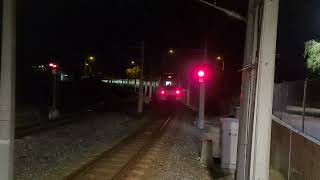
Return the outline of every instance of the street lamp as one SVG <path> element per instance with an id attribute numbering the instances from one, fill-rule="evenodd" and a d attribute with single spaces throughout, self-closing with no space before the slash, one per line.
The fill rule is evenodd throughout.
<path id="1" fill-rule="evenodd" d="M 95 57 L 94 56 L 90 56 L 88 57 L 89 61 L 94 61 L 95 59 Z"/>
<path id="2" fill-rule="evenodd" d="M 218 60 L 216 61 L 221 61 L 222 63 L 222 71 L 224 71 L 224 66 L 225 68 L 224 61 L 219 55 L 216 59 Z"/>
<path id="3" fill-rule="evenodd" d="M 174 55 L 174 50 L 173 49 L 169 49 L 168 52 L 168 53 L 172 55 L 173 53 Z"/>
<path id="4" fill-rule="evenodd" d="M 93 63 L 94 63 L 96 58 L 93 56 L 88 56 L 85 60 L 84 66 L 85 65 L 84 69 L 84 73 L 86 76 L 92 73 L 92 71 Z"/>

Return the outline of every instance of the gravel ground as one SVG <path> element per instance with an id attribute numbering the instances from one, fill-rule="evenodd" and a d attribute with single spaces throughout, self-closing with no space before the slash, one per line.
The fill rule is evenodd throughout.
<path id="1" fill-rule="evenodd" d="M 201 166 L 198 160 L 199 154 L 199 133 L 192 125 L 193 119 L 190 113 L 185 111 L 181 111 L 183 112 L 178 112 L 176 119 L 171 123 L 170 128 L 166 134 L 167 138 L 165 145 L 163 150 L 158 154 L 157 159 L 154 164 L 150 167 L 144 177 L 149 180 L 174 180 L 178 179 L 185 180 L 203 180 L 212 179 L 210 170 L 208 168 Z"/>
<path id="2" fill-rule="evenodd" d="M 108 149 L 132 132 L 139 127 L 147 118 L 140 120 L 130 117 L 123 113 L 100 113 L 89 117 L 89 119 L 70 124 L 60 127 L 35 135 L 15 140 L 15 179 L 20 180 L 24 180 L 53 179 L 57 180 L 69 173 L 74 169 L 80 166 L 94 156 Z"/>

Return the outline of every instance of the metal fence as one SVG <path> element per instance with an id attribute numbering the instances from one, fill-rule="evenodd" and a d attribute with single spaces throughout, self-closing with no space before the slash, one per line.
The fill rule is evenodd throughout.
<path id="1" fill-rule="evenodd" d="M 289 124 L 298 130 L 316 139 L 320 140 L 320 80 L 301 80 L 303 81 L 285 82 L 275 84 L 274 88 L 273 107 L 273 115 Z"/>

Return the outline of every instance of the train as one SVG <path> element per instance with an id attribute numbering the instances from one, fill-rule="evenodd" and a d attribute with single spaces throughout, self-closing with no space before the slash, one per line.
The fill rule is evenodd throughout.
<path id="1" fill-rule="evenodd" d="M 180 81 L 178 76 L 177 76 L 173 73 L 164 73 L 160 78 L 159 86 L 156 91 L 156 96 L 158 101 L 162 102 L 171 101 L 182 101 L 184 96 L 184 91 L 180 86 Z"/>

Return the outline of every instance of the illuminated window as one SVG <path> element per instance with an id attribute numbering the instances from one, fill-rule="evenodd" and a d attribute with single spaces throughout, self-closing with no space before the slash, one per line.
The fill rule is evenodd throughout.
<path id="1" fill-rule="evenodd" d="M 170 81 L 165 81 L 165 86 L 172 86 L 172 82 Z"/>

